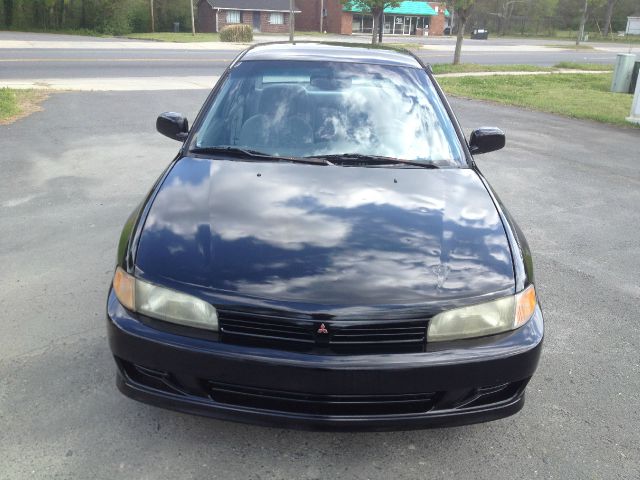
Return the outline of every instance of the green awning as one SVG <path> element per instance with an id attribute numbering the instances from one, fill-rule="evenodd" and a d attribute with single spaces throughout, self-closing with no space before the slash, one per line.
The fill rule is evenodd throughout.
<path id="1" fill-rule="evenodd" d="M 399 7 L 385 9 L 385 14 L 407 15 L 426 16 L 436 16 L 438 15 L 434 9 L 430 5 L 424 1 L 404 1 L 400 3 Z M 358 12 L 360 13 L 365 11 L 362 7 L 346 4 L 343 11 Z"/>

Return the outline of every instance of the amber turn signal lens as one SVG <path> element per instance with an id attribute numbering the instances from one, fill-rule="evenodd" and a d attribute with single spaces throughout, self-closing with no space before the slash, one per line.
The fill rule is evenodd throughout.
<path id="1" fill-rule="evenodd" d="M 517 328 L 525 324 L 532 316 L 535 310 L 537 302 L 534 285 L 531 285 L 520 293 L 516 295 L 516 310 L 514 328 Z"/>
<path id="2" fill-rule="evenodd" d="M 121 304 L 131 311 L 135 310 L 135 301 L 134 297 L 135 281 L 134 277 L 126 273 L 121 267 L 117 267 L 113 279 L 113 288 L 117 298 Z"/>

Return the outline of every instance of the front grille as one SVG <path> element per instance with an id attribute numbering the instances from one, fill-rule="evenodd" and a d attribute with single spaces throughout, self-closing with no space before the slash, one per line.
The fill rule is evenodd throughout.
<path id="1" fill-rule="evenodd" d="M 222 341 L 226 343 L 248 345 L 293 351 L 344 354 L 390 353 L 424 352 L 426 338 L 427 320 L 420 319 L 402 320 L 317 320 L 309 318 L 288 317 L 262 313 L 218 309 L 218 314 Z M 327 333 L 320 333 L 324 329 Z"/>
<path id="2" fill-rule="evenodd" d="M 268 410 L 315 415 L 379 415 L 421 413 L 427 412 L 433 408 L 437 395 L 436 393 L 420 393 L 389 395 L 323 395 L 281 391 L 209 382 L 209 395 L 215 402 L 264 410 Z"/>

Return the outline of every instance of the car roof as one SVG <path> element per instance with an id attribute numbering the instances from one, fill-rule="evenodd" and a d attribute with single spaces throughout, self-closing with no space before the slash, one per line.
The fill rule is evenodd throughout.
<path id="1" fill-rule="evenodd" d="M 402 66 L 416 68 L 422 68 L 417 59 L 408 52 L 386 47 L 363 44 L 304 42 L 291 43 L 287 42 L 276 42 L 278 43 L 259 44 L 247 50 L 240 60 L 244 61 L 267 60 L 292 60 L 344 62 Z"/>

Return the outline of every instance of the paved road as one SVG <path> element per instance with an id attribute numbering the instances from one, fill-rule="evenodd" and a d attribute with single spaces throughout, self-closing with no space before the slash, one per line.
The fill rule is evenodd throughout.
<path id="1" fill-rule="evenodd" d="M 138 77 L 218 76 L 238 52 L 238 48 L 220 43 L 194 44 L 171 44 L 155 42 L 73 36 L 0 32 L 0 79 L 95 78 Z M 630 49 L 622 45 L 601 44 L 594 50 L 549 49 L 548 45 L 560 43 L 556 41 L 520 39 L 499 39 L 487 42 L 466 40 L 463 50 L 463 61 L 470 63 L 495 64 L 507 64 L 524 63 L 543 66 L 551 66 L 562 61 L 601 63 L 614 63 L 617 52 L 626 52 Z M 426 48 L 420 50 L 419 54 L 427 63 L 451 63 L 454 40 L 450 38 L 434 38 L 420 39 L 401 37 L 388 37 L 389 42 L 421 42 Z M 330 36 L 330 40 L 367 41 L 366 37 Z M 285 39 L 277 36 L 261 36 L 260 41 Z M 640 52 L 640 47 L 634 46 L 633 51 Z M 308 39 L 319 40 L 317 36 Z"/>
<path id="2" fill-rule="evenodd" d="M 640 255 L 640 166 L 638 159 L 640 132 L 462 100 L 452 102 L 466 127 L 495 123 L 508 129 L 508 148 L 479 158 L 479 163 L 528 236 L 536 262 L 538 284 L 548 324 L 541 368 L 529 386 L 526 408 L 515 417 L 487 424 L 440 430 L 387 433 L 311 433 L 242 425 L 194 417 L 142 405 L 120 395 L 114 386 L 115 368 L 107 346 L 104 318 L 106 289 L 112 274 L 117 240 L 122 223 L 176 151 L 177 144 L 153 132 L 155 115 L 162 110 L 181 110 L 192 118 L 208 92 L 200 90 L 186 92 L 56 93 L 44 103 L 44 110 L 12 125 L 0 127 L 0 212 L 0 263 L 3 267 L 0 283 L 0 477 L 4 479 L 225 479 L 515 479 L 637 479 L 640 468 L 640 376 L 638 319 Z"/>

